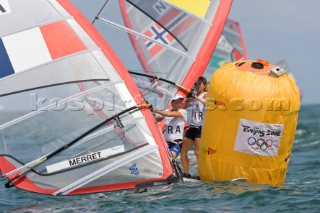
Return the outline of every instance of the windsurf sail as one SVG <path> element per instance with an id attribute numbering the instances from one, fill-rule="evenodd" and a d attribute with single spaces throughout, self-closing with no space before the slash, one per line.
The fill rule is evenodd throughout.
<path id="1" fill-rule="evenodd" d="M 302 100 L 303 96 L 304 95 L 302 90 L 301 89 L 293 72 L 292 71 L 292 70 L 288 64 L 285 60 L 281 60 L 277 62 L 276 65 L 277 66 L 278 66 L 286 70 L 288 75 L 296 82 L 299 89 L 300 97 L 300 101 Z"/>
<path id="2" fill-rule="evenodd" d="M 70 195 L 129 189 L 145 184 L 166 183 L 174 171 L 166 148 L 166 144 L 150 110 L 148 110 L 137 86 L 121 62 L 105 41 L 86 18 L 67 0 L 31 0 L 27 1 L 13 0 L 2 0 L 5 11 L 0 13 L 0 161 L 1 175 L 9 179 L 7 187 L 15 186 L 21 189 L 38 193 L 56 195 Z"/>
<path id="3" fill-rule="evenodd" d="M 247 55 L 243 35 L 239 23 L 230 19 L 228 19 L 225 24 L 223 31 L 216 48 L 204 74 L 207 79 L 210 79 L 213 72 L 223 65 L 234 61 L 247 59 Z"/>
<path id="4" fill-rule="evenodd" d="M 135 0 L 109 0 L 102 6 L 93 22 L 94 25 L 110 44 L 126 67 L 132 74 L 141 92 L 150 103 L 158 108 L 167 108 L 170 98 L 180 89 L 182 94 L 186 95 L 185 91 L 188 91 L 199 76 L 203 74 L 218 41 L 231 6 L 232 0 Z M 159 78 L 174 82 L 174 84 L 159 80 Z"/>

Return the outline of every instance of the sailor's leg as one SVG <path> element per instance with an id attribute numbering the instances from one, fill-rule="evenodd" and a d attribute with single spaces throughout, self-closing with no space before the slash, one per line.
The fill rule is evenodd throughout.
<path id="1" fill-rule="evenodd" d="M 200 140 L 202 139 L 198 138 L 195 138 L 194 149 L 194 153 L 197 158 L 198 158 L 198 153 L 200 145 Z"/>
<path id="2" fill-rule="evenodd" d="M 184 137 L 182 145 L 181 154 L 180 152 L 181 156 L 181 161 L 183 169 L 184 174 L 189 174 L 189 165 L 188 152 L 192 146 L 193 145 L 193 141 L 190 139 L 186 137 Z"/>

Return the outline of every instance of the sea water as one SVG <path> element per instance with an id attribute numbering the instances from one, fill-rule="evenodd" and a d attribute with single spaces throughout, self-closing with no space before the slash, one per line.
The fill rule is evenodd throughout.
<path id="1" fill-rule="evenodd" d="M 14 188 L 7 189 L 3 186 L 6 180 L 0 180 L 0 212 L 118 212 L 203 212 L 309 212 L 320 212 L 320 105 L 301 106 L 295 140 L 289 164 L 286 180 L 283 186 L 279 187 L 275 187 L 250 183 L 240 180 L 232 182 L 188 182 L 156 188 L 151 188 L 145 193 L 134 194 L 133 190 L 125 191 L 76 196 L 56 197 L 36 194 L 24 191 Z M 196 162 L 196 158 L 191 158 L 192 171 L 195 172 Z"/>

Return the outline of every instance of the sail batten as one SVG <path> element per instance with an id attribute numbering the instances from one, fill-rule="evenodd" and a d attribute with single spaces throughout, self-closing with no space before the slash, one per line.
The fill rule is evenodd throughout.
<path id="1" fill-rule="evenodd" d="M 169 49 L 170 50 L 182 56 L 184 56 L 194 60 L 194 58 L 181 51 L 177 50 L 179 49 L 173 48 L 171 47 L 155 40 L 138 32 L 122 26 L 115 23 L 111 21 L 109 21 L 103 18 L 99 18 L 96 20 L 99 20 L 114 27 L 129 33 L 133 35 L 138 36 L 142 38 L 158 44 Z"/>
<path id="2" fill-rule="evenodd" d="M 69 101 L 82 96 L 101 90 L 108 88 L 113 85 L 120 83 L 124 83 L 121 81 L 117 81 L 119 82 L 113 82 L 109 84 L 107 84 L 92 88 L 83 92 L 78 93 L 61 100 L 59 100 L 53 103 L 43 107 L 35 110 L 29 113 L 15 119 L 11 120 L 11 121 L 0 125 L 0 130 L 2 130 L 15 124 L 25 120 L 32 117 L 36 115 L 44 112 L 54 108 L 59 107 L 59 105 L 66 103 Z"/>

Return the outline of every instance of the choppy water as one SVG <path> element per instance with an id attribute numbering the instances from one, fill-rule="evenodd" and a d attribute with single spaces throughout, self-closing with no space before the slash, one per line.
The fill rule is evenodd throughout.
<path id="1" fill-rule="evenodd" d="M 101 194 L 77 196 L 65 197 L 54 197 L 35 194 L 19 190 L 15 188 L 7 189 L 3 186 L 5 180 L 0 180 L 0 212 L 152 212 L 156 211 L 163 212 L 309 212 L 320 212 L 320 109 L 320 105 L 315 105 L 311 106 L 303 106 L 300 112 L 294 147 L 292 153 L 285 183 L 283 187 L 274 187 L 249 183 L 240 181 L 236 182 L 212 182 L 208 183 L 196 182 L 190 182 L 164 187 L 166 188 L 154 188 L 145 193 L 138 194 L 134 194 L 130 191 L 116 192 Z"/>

